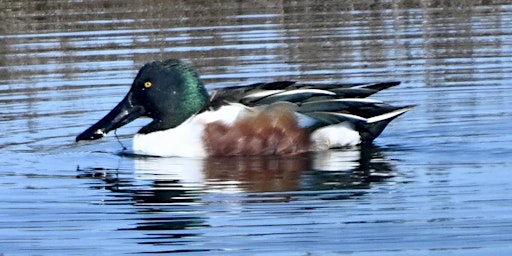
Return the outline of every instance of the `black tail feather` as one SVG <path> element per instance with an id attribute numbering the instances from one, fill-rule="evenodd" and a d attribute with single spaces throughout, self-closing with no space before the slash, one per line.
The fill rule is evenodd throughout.
<path id="1" fill-rule="evenodd" d="M 358 131 L 361 137 L 361 144 L 369 144 L 373 142 L 373 140 L 379 136 L 391 121 L 415 107 L 414 105 L 408 106 L 402 107 L 390 113 L 389 112 L 390 116 L 374 122 L 371 122 L 372 118 L 368 119 L 370 121 L 365 123 L 360 122 L 354 123 L 357 131 Z"/>

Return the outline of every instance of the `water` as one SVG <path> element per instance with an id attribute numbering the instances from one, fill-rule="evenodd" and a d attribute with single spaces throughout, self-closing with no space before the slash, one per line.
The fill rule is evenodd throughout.
<path id="1" fill-rule="evenodd" d="M 112 255 L 163 252 L 191 255 L 215 254 L 220 255 L 426 255 L 509 255 L 512 251 L 512 190 L 509 172 L 511 166 L 512 84 L 512 5 L 505 1 L 412 1 L 354 2 L 322 1 L 208 2 L 196 1 L 171 5 L 164 1 L 154 1 L 150 4 L 134 1 L 2 1 L 0 12 L 0 127 L 3 131 L 0 136 L 0 255 Z M 148 61 L 172 57 L 186 59 L 196 67 L 209 88 L 271 80 L 288 79 L 312 82 L 363 82 L 401 80 L 403 85 L 377 94 L 373 98 L 399 105 L 416 104 L 417 108 L 394 121 L 371 147 L 358 150 L 341 150 L 295 157 L 196 159 L 123 157 L 116 154 L 122 147 L 113 135 L 93 143 L 74 143 L 74 137 L 105 114 L 123 97 L 139 67 Z M 147 121 L 141 120 L 120 129 L 118 135 L 123 143 Z"/>

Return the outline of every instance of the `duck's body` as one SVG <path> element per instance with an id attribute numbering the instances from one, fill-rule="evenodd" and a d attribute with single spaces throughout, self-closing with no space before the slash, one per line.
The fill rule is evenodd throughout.
<path id="1" fill-rule="evenodd" d="M 325 150 L 331 148 L 370 143 L 381 133 L 390 121 L 411 109 L 413 106 L 394 107 L 379 101 L 364 98 L 370 95 L 400 83 L 392 82 L 369 84 L 304 84 L 288 81 L 254 84 L 246 86 L 228 87 L 215 90 L 209 95 L 193 69 L 179 60 L 168 60 L 164 62 L 153 62 L 145 65 L 139 72 L 127 96 L 109 114 L 78 136 L 76 140 L 94 140 L 102 137 L 111 130 L 116 129 L 141 116 L 151 117 L 154 121 L 142 128 L 133 138 L 133 153 L 142 155 L 199 157 L 214 156 L 249 155 L 286 155 Z"/>

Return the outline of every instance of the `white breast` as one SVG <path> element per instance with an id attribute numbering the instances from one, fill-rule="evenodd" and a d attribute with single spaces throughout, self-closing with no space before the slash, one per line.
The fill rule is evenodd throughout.
<path id="1" fill-rule="evenodd" d="M 228 125 L 234 122 L 239 113 L 244 109 L 243 105 L 234 104 L 222 107 L 215 111 L 207 111 L 191 117 L 180 125 L 172 129 L 154 132 L 147 134 L 137 134 L 133 137 L 132 144 L 133 153 L 139 155 L 157 156 L 168 157 L 174 156 L 183 157 L 203 157 L 207 156 L 202 139 L 204 129 L 206 124 L 217 121 L 221 121 Z"/>

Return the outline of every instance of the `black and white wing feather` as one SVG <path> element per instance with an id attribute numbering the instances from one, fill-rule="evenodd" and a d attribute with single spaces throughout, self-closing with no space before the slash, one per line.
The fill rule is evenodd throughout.
<path id="1" fill-rule="evenodd" d="M 291 81 L 280 81 L 268 83 L 259 83 L 243 86 L 221 88 L 213 91 L 210 101 L 209 109 L 216 109 L 223 105 L 234 103 L 240 103 L 251 107 L 272 104 L 280 102 L 289 102 L 297 105 L 297 112 L 308 117 L 309 121 L 303 123 L 307 128 L 313 130 L 330 125 L 346 122 L 351 123 L 360 134 L 362 143 L 369 143 L 375 139 L 393 119 L 410 110 L 413 106 L 395 106 L 379 101 L 365 98 L 380 91 L 400 84 L 400 82 L 389 82 L 362 84 L 317 84 L 299 83 Z"/>

